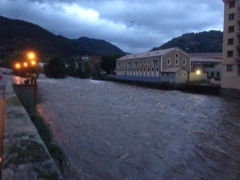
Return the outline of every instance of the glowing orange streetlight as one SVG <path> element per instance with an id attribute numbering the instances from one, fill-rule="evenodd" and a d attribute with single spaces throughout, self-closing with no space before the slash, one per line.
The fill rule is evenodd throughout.
<path id="1" fill-rule="evenodd" d="M 31 60 L 35 58 L 35 54 L 32 52 L 28 53 L 29 60 L 30 58 Z"/>
<path id="2" fill-rule="evenodd" d="M 37 63 L 35 61 L 31 61 L 31 64 L 34 65 Z"/>
<path id="3" fill-rule="evenodd" d="M 18 62 L 15 66 L 18 70 L 21 66 Z"/>

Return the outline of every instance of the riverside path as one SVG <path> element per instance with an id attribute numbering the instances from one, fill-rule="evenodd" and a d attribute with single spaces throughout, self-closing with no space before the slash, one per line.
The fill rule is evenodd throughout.
<path id="1" fill-rule="evenodd" d="M 38 80 L 39 93 L 43 94 L 43 102 L 36 107 L 49 124 L 57 141 L 82 179 L 112 179 L 116 180 L 131 179 L 189 179 L 193 180 L 208 179 L 224 180 L 229 179 L 236 179 L 240 177 L 240 119 L 239 115 L 240 101 L 214 96 L 191 94 L 178 91 L 167 91 L 151 89 L 117 83 L 89 80 L 82 80 L 69 77 L 65 79 L 51 79 L 41 76 Z"/>

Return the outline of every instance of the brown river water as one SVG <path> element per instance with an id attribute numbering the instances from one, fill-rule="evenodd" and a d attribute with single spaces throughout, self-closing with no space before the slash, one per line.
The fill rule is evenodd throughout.
<path id="1" fill-rule="evenodd" d="M 178 91 L 165 91 L 110 82 L 70 78 L 62 79 L 49 79 L 41 76 L 38 80 L 39 91 L 43 96 L 44 102 L 37 106 L 38 110 L 50 125 L 56 140 L 67 156 L 72 165 L 78 172 L 80 179 L 108 179 L 121 180 L 150 179 L 154 180 L 165 179 L 192 179 L 196 180 L 205 179 L 217 180 L 240 179 L 240 101 L 216 96 L 185 93 Z"/>

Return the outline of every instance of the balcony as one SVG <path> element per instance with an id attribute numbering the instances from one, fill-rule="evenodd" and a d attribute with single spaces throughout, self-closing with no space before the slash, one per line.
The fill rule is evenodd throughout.
<path id="1" fill-rule="evenodd" d="M 240 10 L 240 4 L 238 4 L 237 7 L 238 10 Z"/>
<path id="2" fill-rule="evenodd" d="M 240 17 L 237 17 L 237 22 L 240 23 Z"/>
<path id="3" fill-rule="evenodd" d="M 237 30 L 236 33 L 237 36 L 240 36 L 240 30 Z"/>
<path id="4" fill-rule="evenodd" d="M 240 43 L 236 44 L 236 47 L 239 51 L 240 49 L 240 44 L 238 44 Z"/>
<path id="5" fill-rule="evenodd" d="M 235 56 L 235 60 L 239 62 L 240 62 L 240 56 Z"/>

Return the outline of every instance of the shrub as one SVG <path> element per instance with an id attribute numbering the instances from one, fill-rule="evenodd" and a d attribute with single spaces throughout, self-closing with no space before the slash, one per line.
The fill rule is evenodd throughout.
<path id="1" fill-rule="evenodd" d="M 45 65 L 44 70 L 46 76 L 50 78 L 65 78 L 66 76 L 66 68 L 64 60 L 59 56 L 54 56 L 50 58 L 48 63 L 49 64 Z"/>

